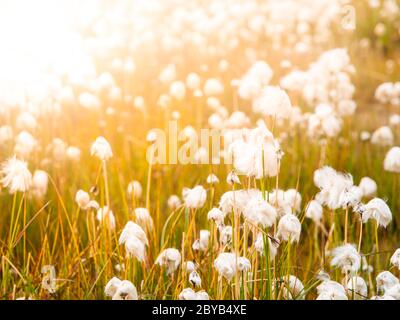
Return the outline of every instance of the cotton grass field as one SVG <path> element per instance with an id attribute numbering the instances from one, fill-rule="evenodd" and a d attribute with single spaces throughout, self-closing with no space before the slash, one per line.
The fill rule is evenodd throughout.
<path id="1" fill-rule="evenodd" d="M 0 1 L 0 165 L 0 295 L 2 299 L 81 299 L 146 300 L 153 299 L 214 300 L 225 299 L 258 300 L 400 300 L 400 292 L 400 26 L 400 2 L 395 0 L 225 0 L 11 1 Z"/>

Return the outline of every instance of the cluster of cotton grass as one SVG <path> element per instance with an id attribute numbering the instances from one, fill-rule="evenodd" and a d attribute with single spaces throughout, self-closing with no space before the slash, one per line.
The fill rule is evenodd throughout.
<path id="1" fill-rule="evenodd" d="M 400 102 L 399 67 L 386 36 L 397 38 L 399 7 L 393 0 L 369 1 L 368 8 L 356 1 L 330 0 L 254 0 L 159 1 L 114 1 L 95 8 L 80 22 L 76 37 L 80 45 L 71 63 L 43 68 L 42 90 L 0 90 L 0 210 L 1 297 L 7 299 L 111 299 L 116 300 L 159 299 L 203 300 L 208 299 L 310 299 L 329 300 L 400 299 L 400 255 L 398 183 L 400 168 L 399 128 L 400 124 Z M 178 122 L 180 139 L 195 138 L 201 128 L 223 130 L 224 139 L 218 154 L 211 154 L 204 145 L 185 157 L 191 164 L 163 164 L 156 160 L 154 128 L 167 128 L 170 120 Z M 349 4 L 379 18 L 375 26 L 363 26 L 370 33 L 345 30 L 341 27 L 343 6 Z M 387 72 L 371 80 L 360 59 L 366 52 L 384 64 Z"/>

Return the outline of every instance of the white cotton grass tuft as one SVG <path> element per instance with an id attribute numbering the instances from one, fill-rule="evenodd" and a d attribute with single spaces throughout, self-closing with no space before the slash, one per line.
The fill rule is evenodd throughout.
<path id="1" fill-rule="evenodd" d="M 286 214 L 280 218 L 277 229 L 277 236 L 283 240 L 283 241 L 298 242 L 300 237 L 301 231 L 301 224 L 299 220 L 295 215 L 291 214 Z"/>
<path id="2" fill-rule="evenodd" d="M 388 271 L 382 271 L 377 275 L 376 280 L 376 284 L 378 293 L 386 294 L 389 289 L 397 285 L 399 285 L 400 282 L 398 278 L 390 272 Z"/>
<path id="3" fill-rule="evenodd" d="M 265 200 L 264 201 L 258 193 L 252 197 L 244 208 L 243 213 L 244 217 L 253 224 L 262 226 L 263 228 L 270 227 L 276 222 L 277 217 L 277 213 L 276 209 Z"/>
<path id="4" fill-rule="evenodd" d="M 259 96 L 253 100 L 253 111 L 262 115 L 280 118 L 288 118 L 290 115 L 292 109 L 292 105 L 289 97 L 286 92 L 279 87 L 271 86 L 267 86 L 261 91 Z"/>
<path id="5" fill-rule="evenodd" d="M 224 87 L 221 81 L 212 77 L 205 82 L 203 90 L 205 95 L 208 96 L 217 96 L 221 95 L 224 91 Z"/>
<path id="6" fill-rule="evenodd" d="M 308 205 L 306 209 L 305 216 L 313 221 L 318 224 L 320 223 L 323 215 L 323 208 L 319 202 L 315 200 L 311 200 Z"/>
<path id="7" fill-rule="evenodd" d="M 276 288 L 280 290 L 279 291 L 282 297 L 287 300 L 303 300 L 305 299 L 305 295 L 304 286 L 302 282 L 296 276 L 292 275 L 288 275 L 281 278 L 279 281 L 281 284 Z M 279 294 L 278 292 L 277 295 Z"/>
<path id="8" fill-rule="evenodd" d="M 113 153 L 110 145 L 106 139 L 104 137 L 100 136 L 95 141 L 92 145 L 90 151 L 91 155 L 94 156 L 98 157 L 100 160 L 105 161 L 109 160 L 113 155 Z"/>
<path id="9" fill-rule="evenodd" d="M 290 207 L 292 211 L 296 213 L 300 211 L 301 208 L 302 198 L 301 194 L 295 189 L 289 189 L 284 192 L 284 200 Z"/>
<path id="10" fill-rule="evenodd" d="M 240 184 L 241 184 L 240 180 L 238 176 L 235 171 L 232 171 L 228 173 L 226 180 L 229 185 Z"/>
<path id="11" fill-rule="evenodd" d="M 189 282 L 195 287 L 201 287 L 201 280 L 200 276 L 196 271 L 192 271 L 189 275 Z"/>
<path id="12" fill-rule="evenodd" d="M 395 173 L 400 173 L 400 147 L 395 146 L 397 147 L 392 147 L 387 153 L 384 160 L 384 169 L 387 171 Z"/>
<path id="13" fill-rule="evenodd" d="M 393 286 L 386 290 L 385 295 L 388 296 L 392 297 L 396 300 L 400 300 L 400 284 L 397 284 Z"/>
<path id="14" fill-rule="evenodd" d="M 132 195 L 135 199 L 139 199 L 142 195 L 143 191 L 141 183 L 139 181 L 133 180 L 135 181 L 131 181 L 128 185 L 127 190 L 128 195 L 132 197 Z"/>
<path id="15" fill-rule="evenodd" d="M 257 251 L 260 255 L 263 255 L 266 250 L 265 245 L 266 241 L 268 241 L 270 260 L 272 260 L 275 258 L 279 244 L 276 242 L 271 241 L 269 237 L 264 235 L 263 233 L 259 232 L 256 239 L 254 243 L 254 246 Z"/>
<path id="16" fill-rule="evenodd" d="M 238 256 L 234 253 L 223 252 L 219 254 L 217 258 L 214 261 L 214 266 L 218 273 L 220 277 L 224 277 L 225 279 L 229 281 L 233 278 L 237 271 L 245 272 L 250 270 L 251 266 L 250 262 L 247 258 Z"/>
<path id="17" fill-rule="evenodd" d="M 203 290 L 196 292 L 191 288 L 186 288 L 182 290 L 182 291 L 179 295 L 179 300 L 209 300 L 209 296 L 208 293 Z"/>
<path id="18" fill-rule="evenodd" d="M 115 217 L 112 210 L 107 206 L 105 206 L 103 207 L 98 209 L 97 212 L 97 216 L 96 214 L 97 219 L 101 224 L 106 226 L 107 227 L 112 231 L 115 230 L 116 224 Z"/>
<path id="19" fill-rule="evenodd" d="M 178 208 L 182 205 L 180 198 L 176 195 L 172 195 L 168 198 L 167 203 L 168 207 L 172 210 L 176 210 Z"/>
<path id="20" fill-rule="evenodd" d="M 391 264 L 396 267 L 400 270 L 400 248 L 398 249 L 396 249 L 396 250 L 392 256 L 391 255 L 390 262 Z"/>
<path id="21" fill-rule="evenodd" d="M 144 230 L 149 230 L 149 231 L 153 229 L 153 220 L 147 208 L 136 208 L 134 211 L 135 220 L 137 224 L 141 226 Z"/>
<path id="22" fill-rule="evenodd" d="M 204 206 L 207 197 L 207 193 L 203 186 L 198 185 L 191 189 L 189 188 L 184 188 L 182 192 L 182 194 L 184 201 L 185 206 L 190 209 L 198 209 Z"/>
<path id="23" fill-rule="evenodd" d="M 26 131 L 22 131 L 16 136 L 15 140 L 14 153 L 19 157 L 26 159 L 30 157 L 32 153 L 34 153 L 39 148 L 39 144 L 37 140 L 33 137 L 33 135 Z"/>
<path id="24" fill-rule="evenodd" d="M 359 187 L 361 189 L 363 196 L 364 197 L 369 198 L 374 197 L 377 191 L 377 185 L 375 181 L 369 177 L 364 177 L 360 180 Z"/>
<path id="25" fill-rule="evenodd" d="M 1 184 L 6 188 L 8 188 L 10 193 L 13 194 L 16 192 L 27 192 L 30 188 L 32 184 L 32 175 L 28 168 L 27 162 L 17 159 L 15 156 L 2 163 L 1 168 L 1 176 L 2 174 Z"/>
<path id="26" fill-rule="evenodd" d="M 232 226 L 220 226 L 219 229 L 220 235 L 219 240 L 222 245 L 228 245 L 231 243 L 233 234 L 233 230 Z"/>
<path id="27" fill-rule="evenodd" d="M 365 224 L 370 218 L 375 219 L 378 225 L 386 228 L 388 224 L 392 221 L 392 213 L 389 207 L 386 202 L 379 198 L 373 198 L 365 205 L 361 207 L 362 213 L 362 219 Z"/>
<path id="28" fill-rule="evenodd" d="M 317 288 L 318 296 L 316 300 L 348 300 L 345 289 L 342 285 L 337 282 L 330 280 L 324 280 Z"/>
<path id="29" fill-rule="evenodd" d="M 359 276 L 353 276 L 348 280 L 347 284 L 347 288 L 349 297 L 354 297 L 354 299 L 359 300 L 365 300 L 367 297 L 368 293 L 368 289 L 367 284 L 364 279 Z"/>
<path id="30" fill-rule="evenodd" d="M 208 247 L 210 235 L 210 232 L 207 230 L 200 230 L 200 235 L 199 239 L 196 239 L 193 244 L 192 247 L 193 250 L 198 251 L 206 251 Z"/>
<path id="31" fill-rule="evenodd" d="M 112 300 L 138 300 L 138 296 L 136 288 L 133 284 L 133 283 L 127 280 L 121 280 L 117 277 L 113 277 L 106 285 L 105 290 L 105 294 L 108 296 L 112 297 Z"/>
<path id="32" fill-rule="evenodd" d="M 340 246 L 333 249 L 331 254 L 332 256 L 331 262 L 331 266 L 340 268 L 343 274 L 348 272 L 353 273 L 357 272 L 361 266 L 361 257 L 356 248 L 355 245 L 349 244 L 344 245 Z"/>
<path id="33" fill-rule="evenodd" d="M 255 177 L 256 179 L 260 179 L 264 177 L 275 177 L 278 173 L 281 159 L 284 153 L 282 151 L 278 140 L 274 139 L 271 132 L 264 125 L 260 124 L 258 127 L 250 130 L 243 131 L 244 134 L 233 139 L 228 145 L 226 149 L 230 159 L 232 159 L 235 172 L 239 175 L 244 175 L 248 177 Z"/>
<path id="34" fill-rule="evenodd" d="M 179 251 L 177 249 L 173 248 L 167 248 L 160 253 L 155 262 L 155 264 L 157 264 L 160 266 L 165 267 L 168 275 L 169 275 L 176 271 L 178 268 L 181 262 L 181 255 Z"/>
<path id="35" fill-rule="evenodd" d="M 241 190 L 230 191 L 223 193 L 220 199 L 219 206 L 220 210 L 226 214 L 230 214 L 233 212 L 236 214 L 241 214 L 244 210 L 250 200 L 255 197 L 262 197 L 261 192 L 257 189 L 243 189 Z"/>
<path id="36" fill-rule="evenodd" d="M 206 182 L 209 184 L 215 184 L 219 183 L 219 181 L 218 177 L 214 174 L 209 174 L 206 180 Z"/>
<path id="37" fill-rule="evenodd" d="M 359 201 L 362 195 L 360 190 L 353 185 L 353 177 L 349 174 L 343 174 L 328 166 L 324 166 L 314 172 L 314 184 L 321 190 L 316 196 L 316 200 L 322 204 L 333 210 L 340 208 L 356 205 Z"/>
<path id="38" fill-rule="evenodd" d="M 392 146 L 394 142 L 394 138 L 393 133 L 390 127 L 386 126 L 383 126 L 378 129 L 372 134 L 371 139 L 371 143 L 376 145 L 383 146 Z"/>
<path id="39" fill-rule="evenodd" d="M 227 214 L 217 208 L 213 208 L 208 212 L 207 217 L 208 220 L 212 220 L 217 224 L 215 225 L 219 226 L 224 224 L 224 219 L 226 215 Z"/>
<path id="40" fill-rule="evenodd" d="M 81 151 L 78 147 L 72 146 L 68 146 L 66 150 L 66 155 L 68 159 L 74 162 L 79 162 L 81 157 Z"/>
<path id="41" fill-rule="evenodd" d="M 36 170 L 34 173 L 32 180 L 32 188 L 31 190 L 34 197 L 38 199 L 42 199 L 45 195 L 47 193 L 48 185 L 48 179 L 49 181 L 48 175 L 45 171 L 41 170 Z"/>
<path id="42" fill-rule="evenodd" d="M 88 207 L 90 200 L 90 195 L 86 192 L 85 191 L 80 189 L 81 190 L 78 190 L 75 196 L 75 201 L 78 205 L 80 209 L 86 210 Z"/>
<path id="43" fill-rule="evenodd" d="M 192 261 L 185 261 L 183 264 L 183 270 L 185 270 L 187 274 L 188 273 L 190 274 L 192 272 L 196 270 L 196 264 Z"/>
<path id="44" fill-rule="evenodd" d="M 119 245 L 125 244 L 125 248 L 126 254 L 129 258 L 130 256 L 135 257 L 140 261 L 144 261 L 146 254 L 146 248 L 149 244 L 145 231 L 137 224 L 131 221 L 128 221 L 121 233 L 119 239 Z"/>

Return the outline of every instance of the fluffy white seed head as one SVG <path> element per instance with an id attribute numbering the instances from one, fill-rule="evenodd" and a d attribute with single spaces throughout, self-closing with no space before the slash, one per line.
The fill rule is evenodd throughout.
<path id="1" fill-rule="evenodd" d="M 164 250 L 159 254 L 159 255 L 156 260 L 155 263 L 166 268 L 167 272 L 167 274 L 172 274 L 179 267 L 181 260 L 181 255 L 179 251 L 177 249 L 173 248 L 169 248 Z"/>
<path id="2" fill-rule="evenodd" d="M 28 164 L 24 161 L 18 159 L 14 156 L 3 163 L 1 167 L 1 171 L 2 177 L 1 182 L 4 187 L 8 188 L 10 193 L 12 194 L 16 192 L 25 192 L 29 190 L 32 184 L 32 175 L 28 168 Z"/>
<path id="3" fill-rule="evenodd" d="M 301 229 L 301 224 L 299 220 L 295 215 L 291 214 L 285 214 L 279 221 L 277 230 L 277 236 L 281 238 L 282 240 L 287 241 L 294 242 L 298 242 L 300 237 Z"/>
<path id="4" fill-rule="evenodd" d="M 354 245 L 350 244 L 347 244 L 337 247 L 332 250 L 332 255 L 331 266 L 340 268 L 343 273 L 349 273 L 347 272 L 355 273 L 360 269 L 361 265 L 361 257 Z"/>
<path id="5" fill-rule="evenodd" d="M 97 157 L 101 160 L 105 161 L 110 159 L 113 155 L 113 153 L 110 145 L 107 140 L 103 137 L 99 136 L 92 145 L 91 148 L 91 155 Z"/>
<path id="6" fill-rule="evenodd" d="M 390 262 L 392 265 L 400 269 L 400 248 L 398 249 L 397 249 L 391 257 Z"/>
<path id="7" fill-rule="evenodd" d="M 207 197 L 207 193 L 205 189 L 201 186 L 199 185 L 191 189 L 189 188 L 184 188 L 182 192 L 182 194 L 184 201 L 186 207 L 192 209 L 197 209 L 203 207 L 205 203 Z"/>

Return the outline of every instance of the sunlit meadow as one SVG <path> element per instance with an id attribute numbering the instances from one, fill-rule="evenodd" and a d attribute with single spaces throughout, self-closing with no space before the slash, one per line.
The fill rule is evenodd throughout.
<path id="1" fill-rule="evenodd" d="M 292 299 L 321 300 L 400 299 L 400 180 L 400 15 L 399 0 L 102 0 L 98 1 L 0 0 L 0 295 L 2 299 L 172 299 L 193 300 L 216 299 L 287 300 Z"/>

